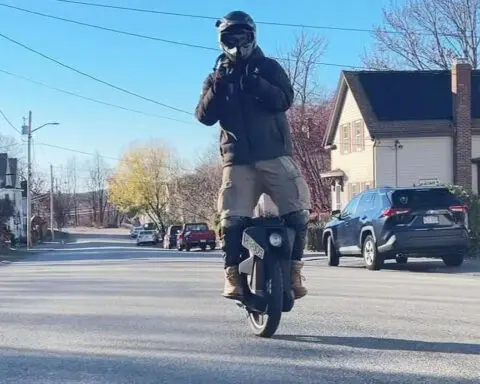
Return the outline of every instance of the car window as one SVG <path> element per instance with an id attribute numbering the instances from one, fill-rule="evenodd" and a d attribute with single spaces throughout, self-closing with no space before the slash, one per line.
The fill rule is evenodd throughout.
<path id="1" fill-rule="evenodd" d="M 344 209 L 341 214 L 342 217 L 352 217 L 356 210 L 357 205 L 360 199 L 361 195 L 357 195 L 350 201 Z"/>
<path id="2" fill-rule="evenodd" d="M 392 199 L 393 207 L 404 208 L 418 209 L 441 208 L 447 208 L 450 206 L 460 204 L 457 198 L 450 192 L 446 189 L 434 188 L 430 189 L 426 188 L 427 189 L 417 189 L 397 190 L 392 193 Z"/>
<path id="3" fill-rule="evenodd" d="M 365 212 L 369 211 L 373 209 L 374 205 L 375 194 L 373 193 L 365 193 L 361 198 L 356 210 L 358 212 Z"/>
<path id="4" fill-rule="evenodd" d="M 186 230 L 189 231 L 208 231 L 208 226 L 205 224 L 190 224 L 186 226 Z"/>

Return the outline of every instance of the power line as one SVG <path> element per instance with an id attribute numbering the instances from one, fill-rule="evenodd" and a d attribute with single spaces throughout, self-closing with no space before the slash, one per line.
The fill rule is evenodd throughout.
<path id="1" fill-rule="evenodd" d="M 159 115 L 121 106 L 85 96 L 63 89 L 59 88 L 40 82 L 36 80 L 19 75 L 3 69 L 0 69 L 0 73 L 2 73 L 37 85 L 57 91 L 66 94 L 96 103 L 112 107 L 146 116 L 170 120 L 187 124 L 195 124 L 192 122 L 190 122 L 165 116 Z"/>
<path id="2" fill-rule="evenodd" d="M 118 161 L 121 159 L 113 157 L 97 154 L 89 152 L 86 152 L 74 149 L 56 145 L 50 144 L 45 143 L 36 141 L 36 144 L 49 147 L 63 150 L 75 153 L 77 153 L 90 156 L 98 156 L 107 159 Z"/>
<path id="3" fill-rule="evenodd" d="M 210 47 L 182 42 L 146 35 L 116 29 L 93 24 L 83 22 L 47 14 L 26 9 L 6 4 L 0 3 L 0 6 L 17 10 L 23 12 L 35 15 L 57 20 L 88 27 L 107 31 L 125 35 L 140 38 L 162 42 L 194 48 L 198 48 L 207 50 L 218 51 L 218 48 Z"/>
<path id="4" fill-rule="evenodd" d="M 105 4 L 93 3 L 84 1 L 70 0 L 56 0 L 59 2 L 67 3 L 86 6 L 134 12 L 180 17 L 210 20 L 218 20 L 220 17 L 172 12 L 154 10 L 150 9 L 119 6 Z M 272 26 L 287 27 L 293 28 L 314 29 L 353 32 L 376 33 L 376 29 L 364 28 L 337 27 L 333 26 L 317 25 L 294 23 L 289 23 L 269 21 L 263 21 L 255 21 L 256 24 L 260 24 Z M 402 34 L 405 32 L 390 30 L 381 30 L 382 33 L 395 34 Z M 432 33 L 416 31 L 417 34 L 422 35 L 433 35 Z M 454 34 L 440 34 L 440 35 L 449 37 L 458 36 Z"/>
<path id="5" fill-rule="evenodd" d="M 13 128 L 17 133 L 21 134 L 21 131 L 14 126 L 13 124 L 8 118 L 2 110 L 0 108 L 0 113 L 9 126 Z"/>
<path id="6" fill-rule="evenodd" d="M 116 29 L 102 26 L 65 18 L 47 14 L 26 9 L 10 5 L 0 3 L 0 6 L 17 10 L 22 12 L 52 19 L 74 24 L 115 33 L 133 37 L 182 46 L 211 51 L 220 52 L 219 48 L 212 47 L 201 45 L 182 42 L 157 37 L 149 35 L 145 35 Z M 367 69 L 366 67 L 360 66 L 341 64 L 336 63 L 318 62 L 317 61 L 313 64 L 324 66 L 328 66 L 344 68 L 363 69 Z M 273 57 L 274 59 L 281 60 L 294 61 L 294 59 L 286 58 Z"/>
<path id="7" fill-rule="evenodd" d="M 115 85 L 106 81 L 100 79 L 96 77 L 64 63 L 52 57 L 38 51 L 20 42 L 1 33 L 0 32 L 0 37 L 31 52 L 44 58 L 55 63 L 60 66 L 68 69 L 88 78 L 122 92 L 153 103 L 175 111 L 190 115 L 190 117 L 193 113 L 158 101 L 141 95 L 137 93 Z"/>
<path id="8" fill-rule="evenodd" d="M 40 145 L 44 146 L 58 149 L 71 152 L 73 153 L 77 153 L 89 156 L 98 156 L 102 158 L 107 159 L 118 161 L 122 161 L 122 159 L 115 157 L 108 156 L 102 155 L 98 153 L 97 154 L 78 150 L 62 146 L 55 145 L 36 141 L 36 145 Z M 170 170 L 175 171 L 179 170 L 190 171 L 189 169 L 180 167 L 174 167 L 168 166 L 164 165 L 166 166 L 159 166 L 159 167 Z"/>

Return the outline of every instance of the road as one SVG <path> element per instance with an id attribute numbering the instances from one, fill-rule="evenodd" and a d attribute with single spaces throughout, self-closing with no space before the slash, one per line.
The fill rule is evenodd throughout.
<path id="1" fill-rule="evenodd" d="M 0 383 L 113 383 L 314 383 L 480 383 L 480 267 L 471 263 L 456 272 L 435 261 L 414 263 L 405 266 L 390 265 L 384 271 L 367 272 L 358 260 L 343 262 L 340 268 L 328 268 L 323 258 L 308 258 L 305 272 L 309 295 L 297 302 L 293 312 L 285 315 L 276 336 L 269 340 L 256 338 L 250 334 L 242 311 L 220 295 L 222 284 L 222 260 L 216 253 L 180 253 L 136 246 L 122 234 L 93 234 L 83 233 L 76 244 L 34 255 L 21 261 L 0 266 Z"/>

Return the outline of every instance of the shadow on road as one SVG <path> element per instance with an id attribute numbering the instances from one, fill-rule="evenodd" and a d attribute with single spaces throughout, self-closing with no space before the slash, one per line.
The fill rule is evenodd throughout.
<path id="1" fill-rule="evenodd" d="M 424 352 L 445 353 L 475 355 L 480 355 L 480 344 L 459 343 L 451 342 L 429 342 L 413 340 L 367 337 L 352 337 L 330 336 L 287 335 L 276 335 L 275 339 L 290 341 L 328 345 L 343 346 L 362 349 L 410 351 Z"/>
<path id="2" fill-rule="evenodd" d="M 102 233 L 72 233 L 69 238 L 69 242 L 75 242 L 80 240 L 99 239 L 103 239 L 111 241 L 116 240 L 132 240 L 128 234 L 122 234 Z"/>
<path id="3" fill-rule="evenodd" d="M 48 382 L 53 384 L 71 382 L 96 382 L 121 384 L 128 383 L 206 383 L 229 384 L 244 383 L 247 376 L 250 383 L 273 383 L 284 382 L 286 377 L 296 378 L 295 382 L 340 383 L 354 383 L 359 384 L 374 383 L 473 384 L 479 381 L 450 377 L 441 375 L 431 375 L 396 372 L 372 371 L 340 367 L 315 366 L 311 363 L 298 365 L 292 364 L 290 359 L 276 362 L 252 361 L 240 361 L 227 355 L 223 358 L 214 353 L 190 354 L 186 351 L 177 352 L 166 349 L 157 351 L 162 355 L 151 355 L 141 356 L 131 353 L 85 353 L 70 351 L 62 351 L 20 348 L 2 348 L 0 366 L 2 373 L 0 383 L 25 382 L 31 383 L 38 382 L 39 378 L 48 378 Z M 224 358 L 226 363 L 218 364 Z"/>
<path id="4" fill-rule="evenodd" d="M 430 260 L 426 259 L 417 260 L 413 259 L 414 260 L 409 260 L 407 264 L 399 264 L 394 261 L 389 260 L 385 262 L 384 266 L 382 268 L 383 271 L 402 272 L 433 273 L 453 274 L 470 273 L 480 273 L 480 260 L 466 260 L 461 267 L 448 267 L 440 260 L 434 259 Z M 361 269 L 365 269 L 365 265 L 361 259 L 357 260 L 353 259 L 344 264 L 340 263 L 341 268 Z"/>

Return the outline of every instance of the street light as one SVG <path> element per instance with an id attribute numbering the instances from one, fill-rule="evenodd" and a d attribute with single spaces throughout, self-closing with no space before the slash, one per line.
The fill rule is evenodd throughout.
<path id="1" fill-rule="evenodd" d="M 29 111 L 28 124 L 22 127 L 22 134 L 27 135 L 27 249 L 31 248 L 32 244 L 31 233 L 31 177 L 32 173 L 31 154 L 31 145 L 32 133 L 46 126 L 51 125 L 59 125 L 59 122 L 50 122 L 42 125 L 32 130 L 32 113 L 33 112 Z"/>

